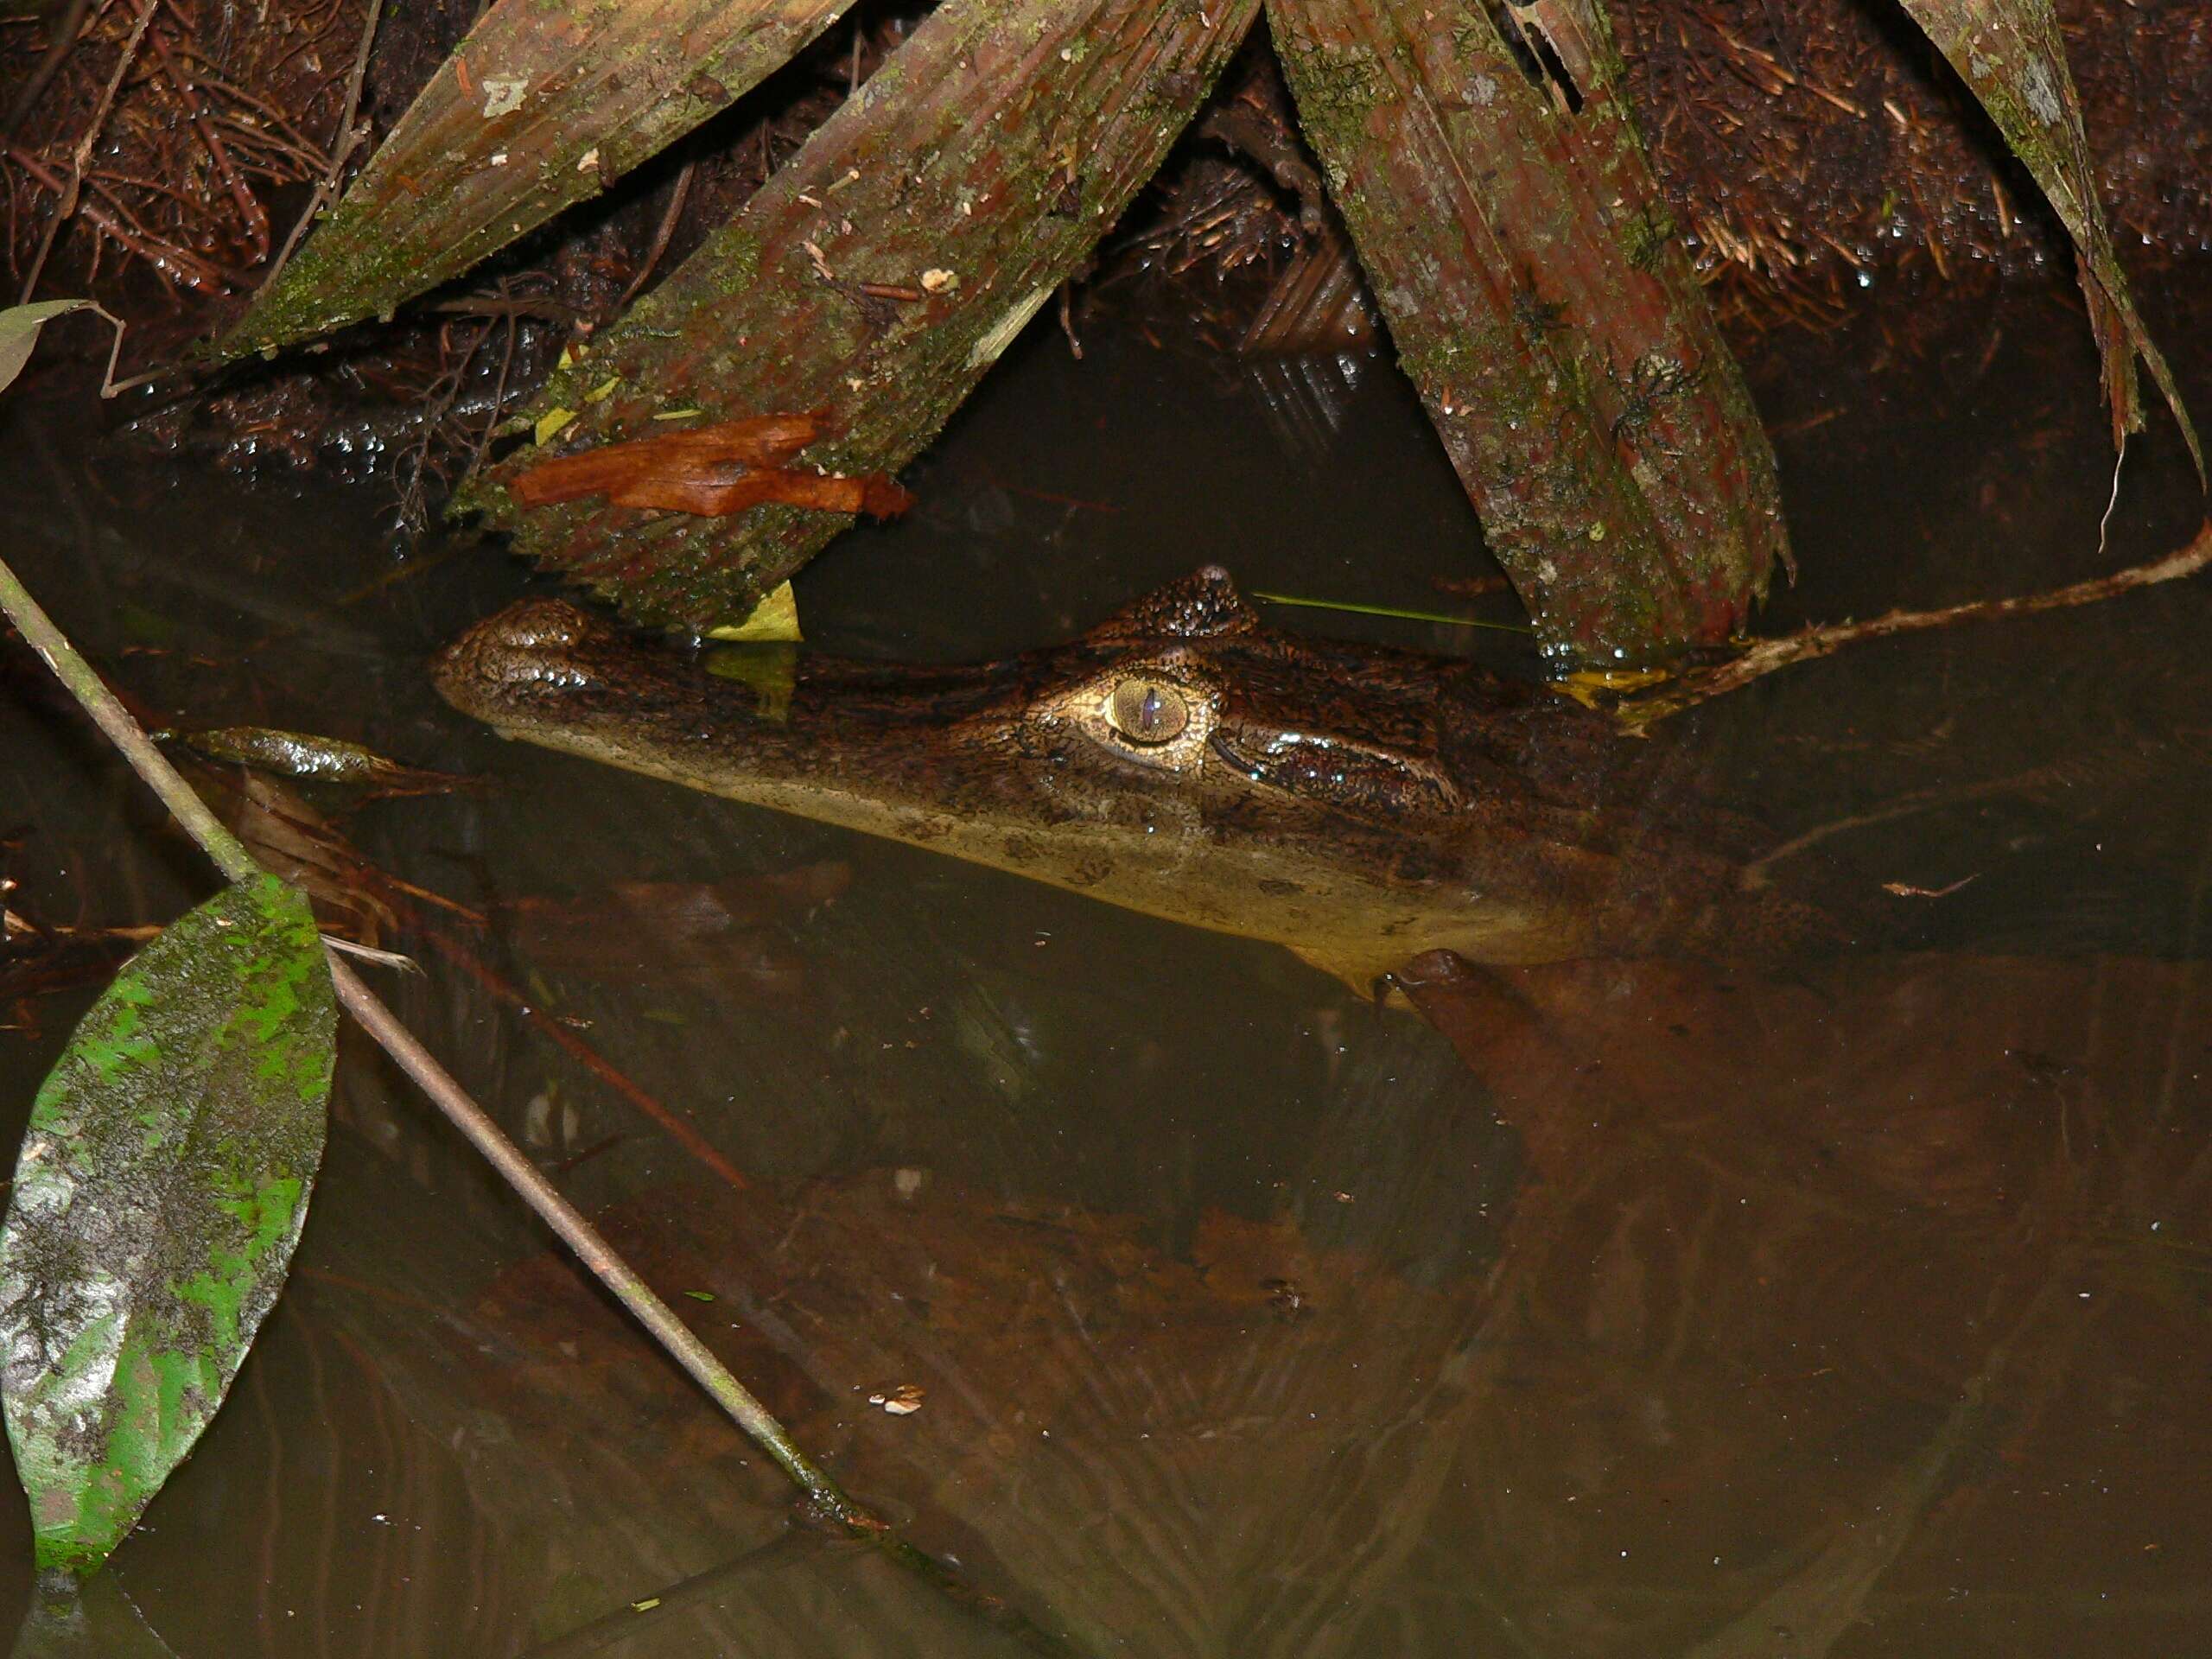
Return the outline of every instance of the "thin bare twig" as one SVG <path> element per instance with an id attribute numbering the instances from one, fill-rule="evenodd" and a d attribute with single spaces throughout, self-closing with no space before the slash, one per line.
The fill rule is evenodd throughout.
<path id="1" fill-rule="evenodd" d="M 546 1178 L 341 958 L 333 954 L 328 963 L 341 1004 L 558 1236 L 686 1370 L 804 1491 L 823 1516 L 855 1532 L 880 1533 L 888 1529 L 850 1498 L 801 1451 L 755 1395 L 743 1386 Z"/>
<path id="2" fill-rule="evenodd" d="M 0 608 L 143 779 L 152 788 L 190 836 L 230 881 L 248 880 L 260 873 L 260 868 L 245 848 L 169 763 L 88 663 L 69 643 L 4 563 L 0 561 Z"/>
<path id="3" fill-rule="evenodd" d="M 617 301 L 614 309 L 618 313 L 624 311 L 653 274 L 671 242 L 696 170 L 696 156 L 687 157 L 677 173 L 667 206 L 658 226 L 652 245 L 637 272 Z"/>
<path id="4" fill-rule="evenodd" d="M 78 211 L 82 181 L 94 147 L 113 107 L 119 88 L 155 16 L 158 0 L 142 0 L 138 18 L 124 47 L 99 105 L 73 154 L 69 182 L 62 189 L 53 217 L 29 270 L 17 302 L 29 304 L 60 229 Z M 59 54 L 53 54 L 41 71 L 58 67 Z M 12 130 L 16 120 L 11 117 L 8 128 Z"/>
<path id="5" fill-rule="evenodd" d="M 1932 610 L 1893 612 L 1866 621 L 1813 627 L 1779 639 L 1760 641 L 1728 663 L 1687 675 L 1645 697 L 1622 703 L 1614 712 L 1625 728 L 1639 732 L 1669 715 L 1739 688 L 1780 668 L 1830 655 L 1849 644 L 1971 621 L 2021 616 L 2101 601 L 2141 588 L 2194 575 L 2212 563 L 2212 521 L 2208 521 L 2186 544 L 2160 559 L 2068 586 L 2032 594 L 1967 602 Z"/>
<path id="6" fill-rule="evenodd" d="M 202 292 L 221 292 L 226 284 L 223 273 L 188 250 L 162 240 L 133 222 L 118 207 L 112 211 L 94 202 L 79 200 L 78 207 L 85 218 L 128 251 L 173 279 Z M 60 194 L 69 191 L 61 176 L 16 145 L 0 145 L 0 152 L 39 183 Z M 41 263 L 61 219 L 56 218 L 40 251 Z M 96 193 L 107 194 L 96 176 L 92 181 Z M 40 272 L 35 264 L 29 279 L 35 283 Z"/>
<path id="7" fill-rule="evenodd" d="M 424 930 L 431 947 L 478 981 L 489 994 L 524 1013 L 534 1027 L 585 1070 L 659 1127 L 686 1152 L 734 1191 L 743 1191 L 750 1185 L 742 1173 L 715 1145 L 666 1104 L 613 1065 L 584 1039 L 544 1014 L 515 986 L 467 949 L 434 927 Z"/>
<path id="8" fill-rule="evenodd" d="M 264 287 L 276 282 L 302 237 L 322 209 L 338 198 L 340 177 L 350 156 L 366 133 L 354 125 L 383 7 L 383 0 L 372 0 L 364 23 L 357 57 L 348 81 L 347 93 L 324 177 L 318 182 L 307 206 L 282 245 L 264 282 Z"/>
<path id="9" fill-rule="evenodd" d="M 48 49 L 0 127 L 0 136 L 12 133 L 40 99 L 78 42 L 95 10 L 94 0 L 71 0 L 67 10 L 54 21 Z"/>
<path id="10" fill-rule="evenodd" d="M 206 148 L 217 175 L 237 210 L 248 241 L 246 264 L 256 264 L 267 257 L 270 249 L 269 219 L 265 209 L 248 185 L 222 140 L 192 77 L 182 70 L 161 33 L 152 35 L 152 44 L 191 123 Z"/>

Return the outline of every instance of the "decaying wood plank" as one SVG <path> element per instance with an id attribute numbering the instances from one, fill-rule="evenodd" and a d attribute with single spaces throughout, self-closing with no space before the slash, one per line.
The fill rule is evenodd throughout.
<path id="1" fill-rule="evenodd" d="M 1259 0 L 947 0 L 715 237 L 550 384 L 531 416 L 543 441 L 507 458 L 460 500 L 514 531 L 520 550 L 599 591 L 639 620 L 699 627 L 741 616 L 848 524 L 849 517 L 769 504 L 729 519 L 705 520 L 572 505 L 524 513 L 508 492 L 509 480 L 550 454 L 669 429 L 657 415 L 707 423 L 792 410 L 821 410 L 837 435 L 807 450 L 806 461 L 850 475 L 895 472 L 918 453 L 1151 175 L 1256 16 Z"/>
<path id="2" fill-rule="evenodd" d="M 1554 653 L 1606 664 L 1724 639 L 1740 626 L 1787 548 L 1770 451 L 1734 363 L 1696 286 L 1626 114 L 1618 61 L 1604 16 L 1588 0 L 1537 0 L 1512 12 L 1530 32 L 1525 60 L 1509 48 L 1478 0 L 1268 0 L 1269 21 L 1294 97 L 1409 373 L 1482 519 L 1487 538 Z"/>
<path id="3" fill-rule="evenodd" d="M 843 12 L 851 0 L 595 0 L 589 7 L 548 6 L 543 0 L 498 0 L 451 55 L 300 254 L 256 300 L 219 349 L 230 357 L 295 342 L 380 314 L 454 276 L 651 156 L 721 109 L 783 64 Z"/>

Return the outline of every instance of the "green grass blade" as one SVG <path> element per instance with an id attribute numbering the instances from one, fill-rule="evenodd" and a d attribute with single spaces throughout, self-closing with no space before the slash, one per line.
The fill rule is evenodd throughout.
<path id="1" fill-rule="evenodd" d="M 1529 625 L 1504 623 L 1417 609 L 1358 602 L 1334 601 L 1251 589 L 1253 597 L 1265 601 L 1293 607 L 1331 610 L 1349 613 L 1529 635 L 1535 632 Z"/>

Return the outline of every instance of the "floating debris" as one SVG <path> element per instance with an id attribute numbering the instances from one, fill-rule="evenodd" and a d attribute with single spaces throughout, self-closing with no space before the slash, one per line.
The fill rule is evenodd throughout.
<path id="1" fill-rule="evenodd" d="M 887 1414 L 897 1416 L 911 1414 L 921 1409 L 925 1392 L 918 1385 L 906 1383 L 888 1391 L 870 1394 L 868 1403 L 880 1408 Z"/>

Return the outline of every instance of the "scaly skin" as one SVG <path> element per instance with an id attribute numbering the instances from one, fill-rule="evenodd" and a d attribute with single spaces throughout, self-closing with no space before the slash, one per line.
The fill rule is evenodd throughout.
<path id="1" fill-rule="evenodd" d="M 754 689 L 706 673 L 675 652 L 632 645 L 617 626 L 559 600 L 527 601 L 480 625 L 442 653 L 435 677 L 447 701 L 506 734 L 724 796 L 926 847 L 1160 917 L 1283 944 L 1363 993 L 1419 951 L 1443 949 L 1479 963 L 1661 952 L 1764 955 L 1818 925 L 1808 911 L 1741 887 L 1737 861 L 1711 849 L 1711 837 L 1657 824 L 1634 805 L 1632 751 L 1597 716 L 1538 686 L 1511 683 L 1469 664 L 1345 643 L 1297 639 L 1263 629 L 1223 572 L 1211 567 L 1154 594 L 1070 644 L 975 667 L 925 668 L 802 658 L 784 717 L 766 718 Z"/>

